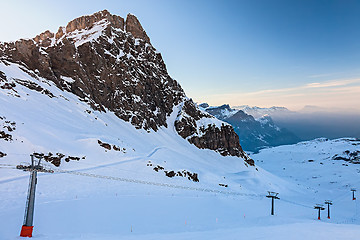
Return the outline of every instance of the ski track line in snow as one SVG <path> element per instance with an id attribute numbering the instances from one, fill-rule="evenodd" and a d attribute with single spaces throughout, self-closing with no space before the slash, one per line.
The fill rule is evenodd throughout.
<path id="1" fill-rule="evenodd" d="M 167 147 L 157 147 L 147 155 L 148 158 L 152 157 L 157 151 L 162 149 Z"/>
<path id="2" fill-rule="evenodd" d="M 130 162 L 132 162 L 144 159 L 145 158 L 149 158 L 155 154 L 155 153 L 161 149 L 166 148 L 164 147 L 158 147 L 154 149 L 151 152 L 145 156 L 136 157 L 125 160 L 120 161 L 107 164 L 99 165 L 97 165 L 93 167 L 79 169 L 71 170 L 68 171 L 85 171 L 92 170 L 109 167 L 118 165 Z M 51 169 L 57 172 L 60 172 L 55 169 Z"/>
<path id="3" fill-rule="evenodd" d="M 125 163 L 136 161 L 146 158 L 150 158 L 152 156 L 158 151 L 161 149 L 166 148 L 164 147 L 157 147 L 150 152 L 150 153 L 145 156 L 141 157 L 136 157 L 121 161 L 111 163 L 107 164 L 99 165 L 94 165 L 93 167 L 83 168 L 72 170 L 67 170 L 70 171 L 85 171 L 92 170 L 109 167 L 122 164 Z M 0 184 L 18 180 L 26 178 L 28 178 L 28 176 L 19 176 L 17 177 L 11 178 L 3 180 L 0 180 Z M 16 165 L 4 164 L 0 164 L 0 166 L 0 168 L 12 169 L 16 169 L 15 166 Z M 50 169 L 58 173 L 63 173 L 65 172 L 59 171 L 56 169 Z M 1 167 L 1 166 L 5 166 L 3 167 Z M 13 168 L 8 168 L 11 167 Z"/>
<path id="4" fill-rule="evenodd" d="M 1 180 L 0 179 L 0 184 L 6 183 L 14 181 L 23 179 L 28 178 L 29 178 L 29 175 L 23 175 L 25 176 L 20 176 L 12 178 Z"/>

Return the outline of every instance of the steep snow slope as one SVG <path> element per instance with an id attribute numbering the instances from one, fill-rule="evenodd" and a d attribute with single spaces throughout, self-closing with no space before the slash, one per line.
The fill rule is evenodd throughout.
<path id="1" fill-rule="evenodd" d="M 240 236 L 250 239 L 317 239 L 351 239 L 360 232 L 359 228 L 348 223 L 358 224 L 357 206 L 346 194 L 348 189 L 341 192 L 333 191 L 334 196 L 341 199 L 341 203 L 334 200 L 333 218 L 322 223 L 317 221 L 312 205 L 330 196 L 327 191 L 320 191 L 315 184 L 308 189 L 307 184 L 289 183 L 259 168 L 248 167 L 237 157 L 224 157 L 213 151 L 199 149 L 178 135 L 173 128 L 162 128 L 158 131 L 147 133 L 122 120 L 109 111 L 105 113 L 91 110 L 88 105 L 70 93 L 62 91 L 41 79 L 38 85 L 52 93 L 54 97 L 20 86 L 6 92 L 2 90 L 0 95 L 2 119 L 3 132 L 12 136 L 12 141 L 0 140 L 0 151 L 8 154 L 0 159 L 0 239 L 18 239 L 24 211 L 29 173 L 14 169 L 15 164 L 29 161 L 29 154 L 33 152 L 50 152 L 80 157 L 79 161 L 61 161 L 60 168 L 45 162 L 47 168 L 55 169 L 55 173 L 39 173 L 34 225 L 34 239 L 183 239 L 236 239 Z M 161 169 L 158 173 L 152 169 L 159 164 L 168 171 L 187 171 L 198 174 L 199 183 L 177 175 L 169 179 Z M 270 216 L 270 202 L 265 196 L 267 190 L 280 192 L 281 199 L 276 202 L 276 216 Z M 9 65 L 7 70 L 3 65 L 2 71 L 11 71 L 12 75 L 24 79 L 32 79 L 14 65 Z M 118 147 L 123 151 L 109 150 L 100 146 L 98 140 Z M 169 126 L 178 116 L 173 113 L 168 120 Z M 277 166 L 275 162 L 269 170 L 276 172 Z M 277 155 L 271 152 L 263 161 Z M 253 156 L 260 162 L 261 153 Z M 9 96 L 8 93 L 20 94 L 20 97 Z"/>
<path id="2" fill-rule="evenodd" d="M 178 112 L 179 118 L 172 123 L 178 134 L 199 148 L 215 150 L 222 154 L 241 157 L 252 165 L 253 161 L 247 158 L 240 145 L 236 134 L 231 126 L 226 124 L 219 127 L 215 124 L 207 124 L 216 119 L 207 113 L 201 113 L 192 100 L 186 97 L 185 93 L 178 82 L 169 76 L 164 62 L 160 53 L 151 45 L 150 40 L 137 18 L 133 14 L 128 14 L 125 21 L 121 16 L 113 15 L 105 10 L 93 14 L 80 17 L 71 21 L 64 27 L 60 27 L 56 34 L 46 31 L 31 39 L 21 39 L 14 42 L 0 43 L 0 62 L 4 65 L 15 63 L 20 65 L 22 70 L 29 73 L 34 79 L 41 78 L 53 83 L 60 89 L 72 93 L 90 106 L 92 110 L 113 112 L 117 117 L 130 123 L 138 129 L 157 131 L 161 127 L 168 127 L 167 121 L 175 106 L 182 105 Z M 51 93 L 33 83 L 29 83 L 26 79 L 14 79 L 12 75 L 0 71 L 0 86 L 4 89 L 11 89 L 17 85 L 21 85 L 42 92 L 52 98 Z M 208 119 L 210 121 L 198 121 Z"/>
<path id="3" fill-rule="evenodd" d="M 120 119 L 111 111 L 101 112 L 92 110 L 87 103 L 81 101 L 73 94 L 59 89 L 51 82 L 41 78 L 38 80 L 21 70 L 19 64 L 0 64 L 0 71 L 13 78 L 26 80 L 29 85 L 37 85 L 35 90 L 18 84 L 14 87 L 4 88 L 0 91 L 0 123 L 1 127 L 0 150 L 3 154 L 0 160 L 0 220 L 1 229 L 0 239 L 7 239 L 18 235 L 17 229 L 21 224 L 27 189 L 29 173 L 14 168 L 17 164 L 29 162 L 30 156 L 34 152 L 57 157 L 64 155 L 58 163 L 49 156 L 48 160 L 53 162 L 43 162 L 47 169 L 53 169 L 55 173 L 40 173 L 37 195 L 37 205 L 45 207 L 47 223 L 42 220 L 43 214 L 40 209 L 40 218 L 36 217 L 35 225 L 41 223 L 40 232 L 51 238 L 51 233 L 60 234 L 69 226 L 60 222 L 70 221 L 73 228 L 67 231 L 78 233 L 83 231 L 86 214 L 80 210 L 79 214 L 71 215 L 75 209 L 102 207 L 100 202 L 106 202 L 106 198 L 116 196 L 140 195 L 138 200 L 124 199 L 126 204 L 138 201 L 146 203 L 148 194 L 156 198 L 155 202 L 162 199 L 154 196 L 163 196 L 166 205 L 169 195 L 181 192 L 181 196 L 190 196 L 185 190 L 192 190 L 191 197 L 207 194 L 223 194 L 227 196 L 252 196 L 270 189 L 277 190 L 284 187 L 282 180 L 277 180 L 277 184 L 270 185 L 275 177 L 265 171 L 247 165 L 242 158 L 231 156 L 223 156 L 211 150 L 199 149 L 178 135 L 174 127 L 161 127 L 157 132 L 137 129 L 132 124 Z M 168 126 L 173 126 L 181 106 L 174 106 L 173 113 L 167 118 Z M 87 213 L 96 218 L 93 223 L 101 224 L 104 219 L 98 216 Z M 64 160 L 68 156 L 80 158 L 76 160 Z M 164 211 L 153 209 L 152 215 Z M 107 228 L 103 225 L 101 233 L 107 233 Z M 65 215 L 73 219 L 57 218 Z M 115 204 L 114 199 L 110 199 L 110 205 Z M 105 212 L 112 211 L 104 205 Z M 153 231 L 144 227 L 143 232 Z M 164 216 L 160 217 L 157 221 L 164 221 Z M 51 224 L 55 221 L 58 225 L 56 228 Z M 58 220 L 50 221 L 51 216 Z M 77 205 L 76 199 L 82 202 Z"/>
<path id="4" fill-rule="evenodd" d="M 194 172 L 207 167 L 211 169 L 218 169 L 223 172 L 227 169 L 231 169 L 230 165 L 238 166 L 239 170 L 248 169 L 253 172 L 257 172 L 254 167 L 248 168 L 241 158 L 235 157 L 223 157 L 218 153 L 208 150 L 201 150 L 190 144 L 177 134 L 174 127 L 162 128 L 157 132 L 153 131 L 149 133 L 141 129 L 137 129 L 131 124 L 120 119 L 110 111 L 102 112 L 94 111 L 85 103 L 79 100 L 75 95 L 60 90 L 50 82 L 43 79 L 37 80 L 25 73 L 15 64 L 6 65 L 0 64 L 1 71 L 20 79 L 26 79 L 31 83 L 35 83 L 44 90 L 39 92 L 20 85 L 8 90 L 1 91 L 1 107 L 2 122 L 5 127 L 7 121 L 15 122 L 15 130 L 10 131 L 4 128 L 5 134 L 12 134 L 12 140 L 1 139 L 1 151 L 7 155 L 0 160 L 4 161 L 8 159 L 17 163 L 12 154 L 26 154 L 24 161 L 27 161 L 30 153 L 34 152 L 47 153 L 61 153 L 67 156 L 79 156 L 80 160 L 67 162 L 62 159 L 60 166 L 80 168 L 81 164 L 108 164 L 123 158 L 127 159 L 142 156 L 147 160 L 151 160 L 154 168 L 158 163 L 168 170 L 180 170 L 188 165 Z M 173 112 L 168 119 L 169 126 L 173 126 L 177 118 L 180 106 L 174 106 Z M 145 164 L 143 169 L 154 175 L 160 175 Z M 112 149 L 107 149 L 101 146 L 101 143 L 109 144 Z M 41 92 L 51 93 L 51 97 Z M 199 172 L 199 178 L 203 177 Z M 19 97 L 11 96 L 17 94 Z"/>

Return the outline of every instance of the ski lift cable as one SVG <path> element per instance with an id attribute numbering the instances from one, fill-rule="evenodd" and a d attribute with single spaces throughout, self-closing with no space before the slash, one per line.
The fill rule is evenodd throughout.
<path id="1" fill-rule="evenodd" d="M 160 183 L 142 180 L 124 178 L 109 176 L 87 173 L 77 171 L 54 169 L 50 169 L 55 172 L 71 174 L 81 176 L 91 177 L 96 178 L 113 180 L 118 181 L 135 183 L 149 185 L 165 187 L 179 189 L 190 190 L 204 192 L 216 193 L 230 195 L 257 197 L 263 198 L 266 196 L 263 194 L 249 194 L 245 193 L 233 192 L 219 190 L 206 188 L 194 187 L 190 187 L 179 185 L 170 184 L 164 183 Z M 280 198 L 280 200 L 291 204 L 300 206 L 312 209 L 314 207 L 300 203 L 284 199 L 285 198 Z M 16 169 L 15 165 L 5 164 L 0 164 L 0 168 L 9 169 Z M 346 196 L 344 194 L 339 197 Z"/>
<path id="2" fill-rule="evenodd" d="M 141 180 L 132 179 L 124 178 L 109 176 L 100 175 L 88 173 L 76 171 L 77 170 L 63 170 L 51 168 L 49 168 L 53 171 L 59 173 L 66 173 L 80 176 L 95 177 L 93 178 L 107 179 L 119 181 L 136 183 L 150 185 L 172 188 L 190 190 L 196 191 L 207 192 L 223 194 L 232 195 L 246 196 L 259 197 L 265 197 L 265 195 L 255 194 L 251 194 L 235 192 L 225 191 L 213 189 L 196 187 L 190 187 L 179 185 L 170 184 L 153 182 Z M 13 169 L 17 169 L 15 165 L 5 164 L 1 164 L 7 167 L 0 167 L 0 168 Z"/>
<path id="3" fill-rule="evenodd" d="M 217 193 L 229 195 L 247 196 L 254 197 L 259 197 L 263 198 L 266 196 L 263 194 L 251 194 L 235 192 L 224 191 L 206 188 L 194 187 L 188 187 L 180 185 L 169 184 L 165 183 L 159 183 L 141 180 L 123 178 L 110 176 L 106 176 L 81 172 L 74 171 L 56 170 L 58 172 L 71 174 L 83 176 L 99 178 L 103 179 L 107 179 L 119 181 L 136 183 L 148 185 L 160 186 L 164 187 L 180 189 L 207 192 Z M 280 199 L 280 200 L 296 205 L 312 209 L 314 207 L 299 203 L 281 198 Z"/>
<path id="4" fill-rule="evenodd" d="M 74 174 L 75 175 L 91 177 L 103 179 L 107 179 L 119 181 L 136 183 L 149 185 L 166 187 L 171 188 L 190 190 L 197 191 L 208 192 L 231 195 L 245 196 L 258 197 L 264 198 L 266 196 L 262 194 L 251 194 L 235 192 L 224 191 L 220 190 L 204 188 L 196 187 L 186 187 L 186 186 L 170 184 L 153 182 L 141 180 L 132 179 L 115 177 L 111 176 L 106 176 L 100 175 L 81 172 L 75 171 L 71 171 L 55 169 L 50 169 L 55 172 L 62 173 Z M 288 203 L 308 208 L 314 208 L 311 206 L 305 205 L 305 204 L 292 201 L 281 198 L 280 200 Z M 7 164 L 0 164 L 0 168 L 7 169 L 16 169 L 15 165 Z M 117 169 L 124 171 L 140 173 L 141 172 L 136 171 L 121 169 Z M 333 200 L 336 200 L 348 194 L 344 193 Z M 92 166 L 96 167 L 96 165 L 86 163 L 86 165 Z M 110 168 L 110 166 L 101 166 L 99 167 Z M 24 154 L 18 154 L 21 155 L 26 155 Z"/>
<path id="5" fill-rule="evenodd" d="M 9 164 L 0 164 L 0 166 L 4 166 L 15 167 L 17 165 Z"/>
<path id="6" fill-rule="evenodd" d="M 6 155 L 11 155 L 24 156 L 29 156 L 29 154 L 25 154 L 24 152 L 24 154 L 20 153 L 12 153 L 6 152 Z"/>
<path id="7" fill-rule="evenodd" d="M 124 178 L 111 176 L 106 176 L 95 174 L 86 173 L 82 172 L 72 171 L 59 170 L 55 170 L 56 172 L 65 173 L 82 176 L 92 177 L 96 178 L 113 180 L 118 181 L 135 183 L 149 185 L 165 187 L 171 188 L 188 190 L 204 192 L 216 193 L 228 195 L 248 196 L 255 197 L 259 197 L 263 196 L 259 194 L 251 194 L 235 192 L 225 191 L 206 188 L 194 187 L 190 187 L 179 185 L 164 183 L 160 183 L 148 181 L 133 179 Z"/>
<path id="8" fill-rule="evenodd" d="M 306 205 L 301 203 L 299 203 L 292 201 L 281 198 L 278 200 L 283 201 L 294 205 L 303 206 L 301 207 L 311 208 L 311 209 L 314 207 Z"/>

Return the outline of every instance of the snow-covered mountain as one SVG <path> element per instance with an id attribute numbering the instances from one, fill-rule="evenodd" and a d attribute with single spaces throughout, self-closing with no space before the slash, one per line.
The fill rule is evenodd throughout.
<path id="1" fill-rule="evenodd" d="M 160 54 L 155 49 L 135 16 L 129 14 L 126 20 L 102 10 L 94 15 L 77 18 L 54 34 L 48 31 L 35 38 L 0 44 L 0 202 L 0 226 L 6 226 L 7 230 L 0 229 L 0 239 L 6 239 L 17 234 L 21 225 L 28 184 L 28 172 L 20 170 L 29 164 L 30 154 L 42 158 L 42 164 L 48 171 L 40 174 L 37 195 L 37 205 L 44 206 L 50 202 L 67 201 L 88 196 L 97 199 L 107 195 L 149 192 L 160 195 L 165 187 L 165 196 L 173 189 L 213 194 L 250 195 L 269 189 L 269 180 L 262 177 L 277 178 L 255 167 L 253 161 L 241 148 L 238 137 L 231 126 L 200 110 L 186 95 L 178 83 L 169 76 Z M 47 226 L 46 230 L 38 227 L 38 232 L 59 232 L 72 228 L 65 224 L 55 231 L 50 225 L 57 221 L 53 219 L 46 224 L 40 224 L 43 218 L 36 217 L 35 226 Z M 59 204 L 59 208 L 71 218 L 83 218 L 82 214 L 71 215 L 78 208 Z M 119 184 L 109 185 L 108 180 Z M 61 213 L 54 210 L 55 215 Z M 280 186 L 275 184 L 274 189 Z"/>
<path id="2" fill-rule="evenodd" d="M 260 118 L 265 115 L 274 116 L 282 115 L 285 114 L 289 114 L 294 113 L 288 109 L 284 107 L 280 107 L 274 106 L 269 108 L 265 108 L 254 106 L 252 107 L 247 105 L 243 105 L 241 106 L 234 106 L 233 108 L 237 110 L 241 110 L 247 114 L 252 116 L 255 118 Z"/>
<path id="3" fill-rule="evenodd" d="M 47 85 L 54 85 L 61 90 L 74 94 L 82 101 L 87 103 L 92 111 L 112 112 L 120 119 L 129 122 L 138 129 L 143 129 L 147 131 L 156 131 L 162 127 L 175 127 L 177 133 L 199 148 L 210 149 L 217 151 L 224 155 L 238 156 L 247 159 L 238 141 L 235 133 L 229 124 L 221 123 L 210 115 L 202 112 L 198 109 L 191 99 L 187 98 L 179 83 L 171 78 L 168 74 L 160 53 L 151 44 L 149 38 L 136 17 L 129 14 L 125 20 L 105 10 L 92 15 L 78 18 L 68 23 L 66 27 L 60 27 L 56 34 L 47 31 L 33 38 L 0 44 L 0 65 L 1 87 L 6 94 L 15 98 L 23 98 L 17 91 L 18 87 L 25 87 L 46 95 L 50 98 L 57 97 L 45 86 L 41 86 L 41 81 Z M 175 108 L 177 119 L 169 126 L 167 120 Z"/>
<path id="4" fill-rule="evenodd" d="M 275 175 L 258 166 L 250 166 L 254 163 L 242 150 L 232 127 L 198 108 L 185 94 L 178 83 L 168 75 L 160 54 L 155 49 L 135 16 L 129 14 L 126 20 L 105 11 L 82 17 L 72 21 L 56 33 L 46 32 L 32 39 L 0 44 L 0 240 L 19 239 L 19 233 L 22 225 L 28 187 L 29 172 L 18 169 L 29 164 L 30 154 L 42 158 L 42 164 L 48 171 L 38 173 L 36 194 L 33 237 L 37 239 L 175 239 L 236 239 L 240 236 L 247 239 L 351 239 L 360 233 L 359 228 L 346 223 L 359 224 L 358 208 L 353 200 L 342 198 L 348 188 L 337 189 L 330 195 L 316 184 L 300 183 L 289 178 Z M 322 221 L 316 220 L 317 215 L 311 206 L 326 197 L 341 200 L 334 210 L 334 219 Z M 280 199 L 276 201 L 275 216 L 270 216 L 270 201 L 266 196 L 268 191 L 280 192 Z M 347 158 L 356 167 L 355 150 L 346 147 L 333 156 Z M 264 150 L 254 156 L 259 164 L 271 161 L 275 154 L 260 158 L 268 150 Z M 274 163 L 265 167 L 274 172 L 279 168 L 279 163 Z M 354 181 L 350 187 L 359 187 L 358 183 Z M 344 160 L 332 160 L 339 163 Z"/>
<path id="5" fill-rule="evenodd" d="M 255 118 L 251 115 L 244 112 L 243 110 L 233 109 L 227 104 L 217 107 L 210 107 L 207 103 L 198 105 L 204 110 L 217 118 L 230 124 L 234 127 L 235 132 L 239 135 L 241 145 L 245 150 L 255 152 L 264 147 L 275 146 L 287 144 L 293 144 L 301 141 L 298 137 L 286 129 L 277 126 L 269 115 L 265 114 L 260 116 L 260 114 L 269 111 L 257 111 L 256 114 L 259 118 Z M 274 108 L 273 111 L 277 111 Z"/>
<path id="6" fill-rule="evenodd" d="M 244 112 L 257 118 L 268 114 L 273 120 L 275 124 L 281 128 L 286 128 L 297 136 L 303 141 L 323 137 L 333 139 L 345 137 L 349 137 L 360 138 L 360 125 L 358 124 L 360 120 L 360 113 L 353 109 L 347 109 L 325 108 L 314 106 L 306 106 L 302 109 L 298 111 L 292 111 L 282 107 L 269 107 L 271 108 L 251 107 L 246 105 L 234 107 L 234 109 L 244 110 Z"/>

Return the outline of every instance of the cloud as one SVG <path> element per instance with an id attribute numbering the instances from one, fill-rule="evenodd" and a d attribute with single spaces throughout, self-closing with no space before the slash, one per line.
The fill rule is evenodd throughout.
<path id="1" fill-rule="evenodd" d="M 357 83 L 360 84 L 360 78 L 356 78 L 358 79 L 352 79 L 332 80 L 319 83 L 316 82 L 303 85 L 297 87 L 289 88 L 270 89 L 266 90 L 257 91 L 253 92 L 243 93 L 243 95 L 259 95 L 263 94 L 280 93 L 286 93 L 297 92 L 301 90 L 318 88 L 332 88 L 337 87 L 346 86 Z"/>
<path id="2" fill-rule="evenodd" d="M 308 76 L 308 78 L 321 78 L 334 76 L 338 74 L 341 74 L 339 73 L 327 73 L 325 74 L 317 74 Z"/>
<path id="3" fill-rule="evenodd" d="M 360 83 L 360 79 L 347 79 L 343 80 L 335 80 L 327 81 L 320 83 L 310 83 L 305 85 L 304 87 L 307 88 L 322 88 L 333 87 L 344 86 L 356 83 Z"/>
<path id="4" fill-rule="evenodd" d="M 298 86 L 297 87 L 289 88 L 270 89 L 251 92 L 236 93 L 222 94 L 221 95 L 234 95 L 250 96 L 268 94 L 272 94 L 276 93 L 281 94 L 281 93 L 296 94 L 298 94 L 293 92 L 298 92 L 301 90 L 319 88 L 317 89 L 324 88 L 331 88 L 343 86 L 347 86 L 353 84 L 359 83 L 360 85 L 360 78 L 358 79 L 353 79 L 333 80 L 327 81 L 319 83 L 316 82 Z"/>

